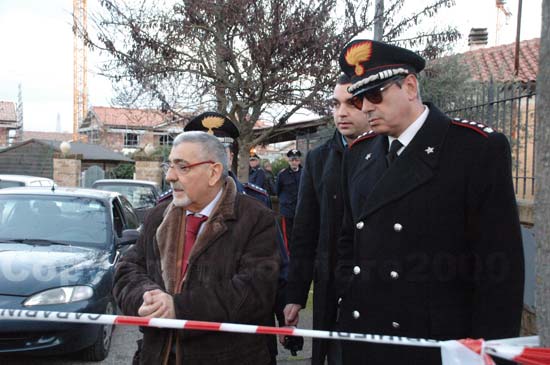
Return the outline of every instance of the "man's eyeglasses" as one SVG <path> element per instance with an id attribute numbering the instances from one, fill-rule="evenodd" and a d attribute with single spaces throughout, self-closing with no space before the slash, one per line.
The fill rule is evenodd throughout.
<path id="1" fill-rule="evenodd" d="M 216 162 L 209 160 L 205 161 L 203 161 L 191 164 L 186 164 L 178 162 L 176 163 L 169 162 L 165 162 L 160 165 L 162 170 L 163 170 L 164 174 L 167 174 L 170 168 L 174 168 L 177 174 L 182 175 L 188 173 L 192 167 L 193 167 L 205 164 L 213 164 Z"/>
<path id="2" fill-rule="evenodd" d="M 381 86 L 365 91 L 365 92 L 350 99 L 351 104 L 353 104 L 357 109 L 361 110 L 363 106 L 363 100 L 366 98 L 370 103 L 375 104 L 379 104 L 383 101 L 383 97 L 382 93 L 389 88 L 395 83 L 396 83 L 400 86 L 399 82 L 405 78 L 401 76 L 399 76 L 392 79 L 385 83 Z"/>

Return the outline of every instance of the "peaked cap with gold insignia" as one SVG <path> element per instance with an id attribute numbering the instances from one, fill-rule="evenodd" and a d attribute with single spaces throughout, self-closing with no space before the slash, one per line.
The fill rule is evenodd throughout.
<path id="1" fill-rule="evenodd" d="M 204 131 L 217 137 L 223 143 L 233 143 L 240 135 L 239 131 L 233 122 L 223 115 L 216 112 L 205 112 L 195 117 L 184 127 L 184 131 Z"/>
<path id="2" fill-rule="evenodd" d="M 385 80 L 395 76 L 401 75 L 405 76 L 412 73 L 419 73 L 425 66 L 425 60 L 417 54 L 407 49 L 381 42 L 365 39 L 355 39 L 346 44 L 340 55 L 339 61 L 342 71 L 352 79 L 352 85 L 348 88 L 348 92 L 355 96 L 359 95 L 384 83 Z"/>

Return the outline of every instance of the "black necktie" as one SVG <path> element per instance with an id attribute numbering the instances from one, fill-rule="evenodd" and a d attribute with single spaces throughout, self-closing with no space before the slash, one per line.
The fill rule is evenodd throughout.
<path id="1" fill-rule="evenodd" d="M 391 143 L 389 151 L 386 156 L 387 165 L 390 166 L 398 156 L 397 153 L 403 146 L 403 145 L 399 140 L 395 139 Z"/>

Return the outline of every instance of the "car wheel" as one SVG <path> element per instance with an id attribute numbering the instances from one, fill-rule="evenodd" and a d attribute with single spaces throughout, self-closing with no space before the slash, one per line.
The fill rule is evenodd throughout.
<path id="1" fill-rule="evenodd" d="M 105 359 L 108 355 L 111 345 L 112 333 L 115 326 L 109 325 L 101 325 L 97 338 L 93 345 L 83 350 L 82 355 L 83 360 L 88 361 L 101 361 Z M 115 307 L 112 301 L 109 301 L 106 308 L 105 313 L 110 315 L 115 314 Z"/>

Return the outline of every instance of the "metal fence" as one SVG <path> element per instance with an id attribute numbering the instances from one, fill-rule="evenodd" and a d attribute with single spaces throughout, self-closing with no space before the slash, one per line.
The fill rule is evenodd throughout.
<path id="1" fill-rule="evenodd" d="M 535 111 L 536 99 L 536 92 L 535 83 L 502 83 L 488 82 L 490 83 L 479 84 L 472 93 L 457 100 L 450 99 L 437 101 L 436 104 L 450 116 L 477 121 L 488 125 L 492 128 L 503 133 L 508 137 L 512 152 L 512 172 L 516 194 L 518 198 L 532 200 L 534 196 L 535 180 L 535 149 L 536 115 Z"/>
<path id="2" fill-rule="evenodd" d="M 512 151 L 512 171 L 516 196 L 522 199 L 533 200 L 535 183 L 535 146 L 536 116 L 535 112 L 536 94 L 535 83 L 502 83 L 490 82 L 488 83 L 479 83 L 466 95 L 439 100 L 434 100 L 434 104 L 446 112 L 449 116 L 481 122 L 506 135 L 509 139 Z M 306 152 L 325 141 L 332 136 L 333 128 L 327 127 L 316 132 L 298 136 L 297 143 L 299 149 Z"/>

